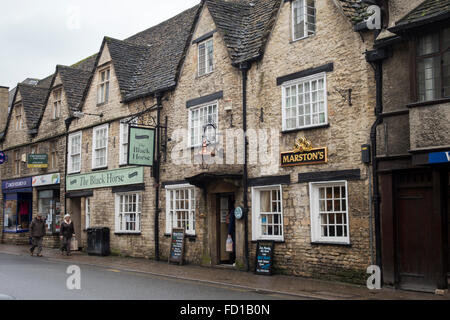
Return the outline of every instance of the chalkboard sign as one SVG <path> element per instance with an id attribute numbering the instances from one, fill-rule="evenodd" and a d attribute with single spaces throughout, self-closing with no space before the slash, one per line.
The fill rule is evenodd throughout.
<path id="1" fill-rule="evenodd" d="M 173 229 L 172 231 L 171 242 L 169 258 L 169 263 L 177 263 L 181 265 L 183 264 L 184 250 L 184 244 L 185 236 L 184 229 Z"/>
<path id="2" fill-rule="evenodd" d="M 258 241 L 257 246 L 256 254 L 255 271 L 256 274 L 264 275 L 268 275 L 268 276 L 272 275 L 273 256 L 274 250 L 274 242 L 262 242 Z"/>

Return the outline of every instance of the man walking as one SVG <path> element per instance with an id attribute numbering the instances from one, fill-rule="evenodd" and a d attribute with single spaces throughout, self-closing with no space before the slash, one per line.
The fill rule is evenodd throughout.
<path id="1" fill-rule="evenodd" d="M 30 248 L 30 252 L 31 256 L 33 256 L 34 250 L 37 246 L 38 249 L 37 254 L 38 257 L 42 257 L 42 253 L 41 255 L 42 249 L 43 237 L 45 236 L 46 232 L 46 228 L 44 219 L 42 219 L 42 215 L 41 214 L 37 214 L 36 218 L 32 221 L 31 227 L 32 247 Z"/>

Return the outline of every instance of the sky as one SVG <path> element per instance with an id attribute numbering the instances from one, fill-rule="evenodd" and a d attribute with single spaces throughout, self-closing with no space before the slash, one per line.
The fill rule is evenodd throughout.
<path id="1" fill-rule="evenodd" d="M 35 78 L 42 79 L 54 73 L 57 64 L 64 65 L 71 65 L 98 52 L 104 36 L 120 39 L 124 39 L 170 18 L 198 4 L 200 0 L 57 0 L 16 0 L 14 1 L 2 1 L 1 7 L 0 30 L 0 86 L 6 86 L 12 89 L 20 82 L 27 78 Z"/>

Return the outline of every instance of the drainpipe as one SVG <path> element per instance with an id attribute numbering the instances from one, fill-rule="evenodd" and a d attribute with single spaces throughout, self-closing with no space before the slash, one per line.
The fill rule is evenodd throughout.
<path id="1" fill-rule="evenodd" d="M 250 269 L 249 262 L 249 256 L 248 233 L 248 215 L 249 211 L 248 204 L 248 149 L 247 126 L 247 77 L 250 66 L 248 63 L 242 63 L 239 67 L 242 73 L 242 90 L 243 112 L 243 122 L 244 144 L 244 158 L 243 179 L 242 183 L 243 187 L 243 191 L 244 213 L 245 217 L 244 221 L 245 229 L 245 244 L 244 248 L 245 260 L 245 268 L 248 273 Z"/>
<path id="2" fill-rule="evenodd" d="M 65 136 L 66 141 L 65 144 L 65 167 L 64 176 L 64 209 L 67 214 L 67 185 L 66 181 L 68 169 L 68 152 L 69 134 L 68 134 L 70 126 L 72 122 L 75 118 L 72 116 L 65 120 L 66 129 Z"/>
<path id="3" fill-rule="evenodd" d="M 377 128 L 383 121 L 382 116 L 383 108 L 382 99 L 383 87 L 382 89 L 383 81 L 383 67 L 382 69 L 383 60 L 375 60 L 375 70 L 376 92 L 376 106 L 375 111 L 376 119 L 371 129 L 371 133 L 370 135 L 372 147 L 372 163 L 373 185 L 374 194 L 373 197 L 374 208 L 375 224 L 376 248 L 376 263 L 382 270 L 381 241 L 381 229 L 380 206 L 380 202 L 381 198 L 379 190 L 378 172 L 377 149 Z"/>
<path id="4" fill-rule="evenodd" d="M 155 248 L 155 260 L 158 261 L 160 260 L 159 249 L 159 219 L 160 209 L 159 205 L 160 177 L 160 165 L 161 157 L 160 152 L 161 130 L 161 119 L 162 97 L 162 93 L 157 93 L 155 96 L 157 100 L 157 113 L 156 136 L 156 161 L 154 165 L 155 192 L 155 215 L 154 226 Z"/>

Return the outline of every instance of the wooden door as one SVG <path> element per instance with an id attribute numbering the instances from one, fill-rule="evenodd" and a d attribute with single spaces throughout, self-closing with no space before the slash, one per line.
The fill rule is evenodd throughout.
<path id="1" fill-rule="evenodd" d="M 432 172 L 423 171 L 421 172 L 409 172 L 395 175 L 396 194 L 395 199 L 396 229 L 396 247 L 397 281 L 400 288 L 404 289 L 434 292 L 437 286 L 436 274 L 440 272 L 439 255 L 442 255 L 442 244 L 436 234 L 442 232 L 441 224 L 435 222 L 439 219 L 433 209 L 433 193 Z"/>

